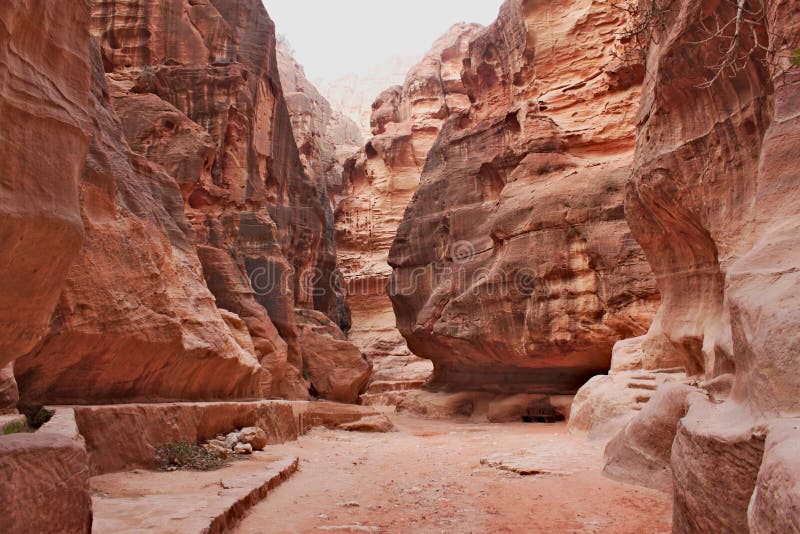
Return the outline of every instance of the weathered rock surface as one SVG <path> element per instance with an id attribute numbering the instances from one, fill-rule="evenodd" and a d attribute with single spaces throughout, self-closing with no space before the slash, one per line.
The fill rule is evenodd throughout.
<path id="1" fill-rule="evenodd" d="M 286 45 L 279 43 L 277 50 L 277 58 L 283 92 L 291 119 L 292 128 L 302 163 L 308 175 L 317 183 L 327 188 L 328 192 L 332 194 L 341 190 L 342 176 L 345 160 L 354 154 L 364 143 L 358 124 L 338 110 L 334 110 L 328 101 L 306 77 L 304 69 L 293 57 Z"/>
<path id="2" fill-rule="evenodd" d="M 311 390 L 314 395 L 327 400 L 348 403 L 355 403 L 369 380 L 372 370 L 372 365 L 356 346 L 349 342 L 339 328 L 322 313 L 309 310 L 297 310 L 297 321 L 303 357 L 303 368 L 311 385 Z"/>
<path id="3" fill-rule="evenodd" d="M 461 77 L 471 104 L 465 112 L 451 113 L 427 159 L 419 188 L 407 209 L 388 258 L 393 270 L 390 292 L 399 327 L 412 352 L 435 362 L 434 383 L 457 389 L 487 389 L 502 392 L 574 393 L 590 376 L 608 370 L 614 342 L 644 333 L 649 325 L 658 296 L 642 251 L 633 239 L 624 218 L 623 190 L 633 156 L 635 112 L 640 92 L 641 65 L 622 66 L 615 56 L 626 13 L 592 2 L 547 3 L 512 0 L 504 4 L 497 21 L 470 42 Z"/>
<path id="4" fill-rule="evenodd" d="M 653 398 L 606 446 L 604 473 L 611 478 L 669 492 L 672 487 L 672 474 L 670 466 L 670 456 L 679 421 L 686 415 L 689 405 L 689 396 L 705 397 L 703 390 L 679 383 L 665 383 L 658 389 Z"/>
<path id="5" fill-rule="evenodd" d="M 336 207 L 336 233 L 339 261 L 347 287 L 348 302 L 352 315 L 352 327 L 348 336 L 376 365 L 379 374 L 393 374 L 410 365 L 420 368 L 419 359 L 412 356 L 397 328 L 394 313 L 385 289 L 392 271 L 387 262 L 388 252 L 407 205 L 416 190 L 428 152 L 433 145 L 445 118 L 469 107 L 466 90 L 460 79 L 461 65 L 471 38 L 479 32 L 480 26 L 472 24 L 457 24 L 436 42 L 423 59 L 409 70 L 402 86 L 394 86 L 382 92 L 372 104 L 371 127 L 372 136 L 362 149 L 345 164 L 344 181 Z M 430 363 L 425 374 L 423 381 L 430 375 Z M 369 394 L 378 393 L 370 388 Z"/>
<path id="6" fill-rule="evenodd" d="M 766 0 L 759 15 L 745 20 L 735 52 L 738 68 L 716 78 L 710 88 L 705 86 L 732 41 L 720 36 L 709 38 L 701 29 L 701 22 L 737 20 L 737 4 L 704 0 L 681 0 L 654 32 L 647 54 L 647 69 L 640 112 L 635 162 L 626 200 L 626 215 L 656 275 L 663 302 L 642 346 L 643 368 L 683 367 L 719 399 L 690 399 L 688 413 L 679 421 L 671 455 L 675 532 L 711 532 L 784 531 L 797 520 L 790 510 L 769 518 L 760 513 L 761 492 L 754 492 L 762 472 L 767 483 L 766 498 L 793 494 L 794 480 L 770 478 L 776 457 L 765 455 L 765 440 L 798 450 L 798 435 L 774 430 L 800 414 L 800 338 L 795 334 L 800 328 L 800 252 L 796 229 L 800 220 L 796 151 L 800 120 L 800 71 L 789 66 L 786 52 L 799 46 L 800 5 L 779 0 Z M 752 43 L 755 39 L 778 54 L 774 58 Z"/>
<path id="7" fill-rule="evenodd" d="M 92 32 L 101 40 L 104 65 L 129 143 L 136 150 L 175 174 L 183 198 L 184 208 L 194 232 L 206 281 L 220 307 L 239 315 L 246 324 L 262 367 L 261 396 L 307 396 L 294 316 L 295 306 L 321 310 L 346 329 L 349 319 L 339 288 L 331 210 L 325 186 L 306 175 L 296 146 L 278 72 L 274 26 L 260 2 L 253 0 L 239 1 L 139 0 L 134 4 L 110 0 L 93 1 Z"/>
<path id="8" fill-rule="evenodd" d="M 0 162 L 0 255 L 2 262 L 0 281 L 0 368 L 33 349 L 44 334 L 71 264 L 78 254 L 83 238 L 83 229 L 79 209 L 78 182 L 90 140 L 89 103 L 90 81 L 88 13 L 82 0 L 8 0 L 0 6 L 0 93 Z"/>
<path id="9" fill-rule="evenodd" d="M 771 426 L 765 443 L 764 454 L 756 483 L 756 487 L 751 499 L 748 510 L 748 526 L 751 533 L 756 534 L 775 532 L 800 532 L 800 421 L 796 418 L 780 421 Z"/>
<path id="10" fill-rule="evenodd" d="M 34 433 L 22 433 L 0 437 L 0 474 L 4 483 L 0 486 L 0 531 L 9 533 L 36 532 L 58 532 L 84 534 L 90 532 L 92 527 L 92 508 L 89 481 L 90 475 L 85 444 L 77 429 L 72 411 L 67 409 L 59 409 L 51 420 Z"/>
<path id="11" fill-rule="evenodd" d="M 291 403 L 284 401 L 260 401 L 256 402 L 241 402 L 146 404 L 136 404 L 75 407 L 75 415 L 80 432 L 85 438 L 91 472 L 95 475 L 142 468 L 156 468 L 156 448 L 181 441 L 202 442 L 238 428 L 257 427 L 265 432 L 268 444 L 283 443 L 297 438 L 298 430 Z"/>
<path id="12" fill-rule="evenodd" d="M 160 400 L 258 397 L 260 367 L 255 357 L 238 346 L 216 308 L 214 299 L 204 283 L 179 190 L 173 178 L 129 149 L 111 106 L 98 47 L 93 46 L 91 55 L 94 72 L 91 96 L 93 136 L 80 184 L 81 212 L 85 234 L 84 245 L 70 271 L 47 334 L 35 350 L 16 361 L 15 372 L 25 404 L 108 402 L 122 400 Z"/>
<path id="13" fill-rule="evenodd" d="M 0 415 L 10 413 L 15 413 L 17 403 L 19 399 L 19 392 L 13 372 L 13 364 L 10 364 L 0 370 Z"/>

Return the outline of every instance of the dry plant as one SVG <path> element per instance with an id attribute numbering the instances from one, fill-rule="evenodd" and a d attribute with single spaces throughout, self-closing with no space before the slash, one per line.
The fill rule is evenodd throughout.
<path id="1" fill-rule="evenodd" d="M 711 15 L 700 20 L 696 26 L 701 38 L 688 44 L 697 46 L 709 44 L 718 48 L 719 59 L 712 64 L 704 65 L 711 72 L 707 80 L 698 86 L 705 88 L 712 87 L 721 77 L 735 77 L 752 61 L 760 61 L 768 68 L 773 76 L 784 74 L 790 67 L 800 67 L 800 49 L 796 49 L 798 36 L 780 35 L 770 30 L 765 0 L 721 0 L 721 5 Z M 652 0 L 645 2 L 626 0 L 620 3 L 612 0 L 608 5 L 627 14 L 628 24 L 619 35 L 621 42 L 627 47 L 623 57 L 614 54 L 624 61 L 644 62 L 650 46 L 658 43 L 657 38 L 666 28 L 668 17 L 676 8 L 676 0 Z M 722 7 L 728 3 L 728 10 Z"/>

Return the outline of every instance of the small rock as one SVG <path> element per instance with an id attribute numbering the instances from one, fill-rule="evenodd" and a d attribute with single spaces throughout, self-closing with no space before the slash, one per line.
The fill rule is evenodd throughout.
<path id="1" fill-rule="evenodd" d="M 245 454 L 245 455 L 253 453 L 253 448 L 250 444 L 246 443 L 237 443 L 234 447 L 234 453 L 237 454 Z"/>
<path id="2" fill-rule="evenodd" d="M 395 429 L 394 425 L 390 419 L 384 415 L 378 414 L 379 415 L 367 416 L 353 422 L 340 425 L 341 430 L 360 432 L 389 432 Z"/>
<path id="3" fill-rule="evenodd" d="M 360 507 L 360 503 L 353 501 L 349 501 L 347 502 L 338 503 L 340 507 L 349 508 L 353 508 Z"/>
<path id="4" fill-rule="evenodd" d="M 234 449 L 236 445 L 239 441 L 239 432 L 230 432 L 225 438 L 225 445 L 231 449 Z"/>
<path id="5" fill-rule="evenodd" d="M 251 445 L 254 450 L 263 450 L 268 443 L 268 439 L 264 430 L 258 427 L 248 427 L 242 429 L 239 434 L 239 442 Z"/>

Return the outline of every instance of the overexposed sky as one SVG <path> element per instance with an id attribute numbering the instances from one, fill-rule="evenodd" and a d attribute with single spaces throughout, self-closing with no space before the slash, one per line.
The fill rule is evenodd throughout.
<path id="1" fill-rule="evenodd" d="M 403 56 L 422 56 L 439 36 L 456 22 L 476 22 L 488 26 L 496 17 L 503 0 L 262 0 L 269 14 L 276 24 L 278 34 L 286 37 L 294 50 L 296 59 L 305 67 L 307 78 L 330 81 L 350 73 L 360 74 L 392 57 Z"/>

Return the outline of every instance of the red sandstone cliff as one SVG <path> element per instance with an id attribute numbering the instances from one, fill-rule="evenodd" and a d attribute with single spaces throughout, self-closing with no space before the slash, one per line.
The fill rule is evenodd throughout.
<path id="1" fill-rule="evenodd" d="M 353 318 L 350 338 L 372 360 L 379 364 L 374 380 L 390 382 L 403 377 L 419 383 L 425 380 L 430 372 L 429 365 L 412 356 L 396 327 L 394 312 L 385 290 L 391 271 L 387 261 L 388 251 L 407 205 L 417 188 L 427 155 L 447 117 L 468 108 L 469 102 L 459 76 L 470 39 L 478 33 L 480 26 L 471 24 L 457 24 L 439 39 L 421 61 L 410 69 L 402 86 L 391 87 L 379 95 L 372 107 L 371 125 L 373 136 L 360 151 L 345 164 L 344 181 L 336 207 L 336 233 L 339 261 L 347 286 L 348 302 Z"/>
<path id="2" fill-rule="evenodd" d="M 0 276 L 0 369 L 34 348 L 44 334 L 71 264 L 77 256 L 83 240 L 83 227 L 80 215 L 78 183 L 91 136 L 89 93 L 90 81 L 88 15 L 81 0 L 66 0 L 62 2 L 35 2 L 15 0 L 0 4 L 0 78 L 3 82 L 0 86 L 0 149 L 0 253 L 2 257 L 2 272 Z M 17 396 L 14 391 L 0 406 L 0 411 Z M 13 379 L 4 375 L 3 384 L 13 384 Z"/>
<path id="3" fill-rule="evenodd" d="M 647 335 L 640 340 L 643 369 L 679 366 L 695 377 L 702 388 L 698 395 L 660 396 L 613 441 L 606 453 L 610 471 L 621 478 L 639 480 L 648 469 L 670 470 L 674 496 L 674 531 L 679 532 L 786 532 L 798 530 L 798 446 L 800 323 L 800 259 L 797 149 L 800 130 L 800 71 L 789 65 L 789 51 L 800 45 L 800 5 L 787 1 L 748 2 L 740 39 L 733 49 L 741 69 L 726 71 L 708 87 L 723 51 L 730 48 L 735 24 L 714 37 L 701 28 L 737 19 L 736 3 L 705 0 L 682 0 L 669 3 L 661 24 L 652 26 L 653 40 L 647 51 L 647 71 L 638 121 L 636 156 L 626 202 L 627 218 L 656 275 L 663 302 Z M 650 441 L 639 431 L 671 418 L 671 431 L 661 441 Z M 752 47 L 756 38 L 764 47 Z"/>
<path id="4" fill-rule="evenodd" d="M 334 110 L 328 101 L 306 77 L 304 69 L 293 57 L 286 44 L 282 43 L 278 47 L 277 52 L 278 64 L 284 97 L 287 103 L 295 139 L 301 160 L 308 175 L 317 183 L 327 188 L 328 192 L 332 195 L 341 190 L 343 167 L 345 161 L 363 145 L 362 135 L 357 124 L 338 110 Z"/>
<path id="5" fill-rule="evenodd" d="M 512 0 L 503 5 L 498 20 L 471 41 L 460 75 L 471 104 L 461 112 L 450 114 L 425 163 L 421 183 L 405 213 L 388 257 L 393 270 L 390 292 L 399 328 L 412 351 L 435 362 L 434 382 L 456 389 L 481 389 L 511 392 L 573 393 L 588 377 L 608 369 L 614 341 L 647 331 L 658 298 L 647 263 L 623 216 L 624 185 L 633 159 L 635 114 L 640 92 L 641 66 L 623 66 L 614 56 L 621 48 L 616 30 L 625 23 L 625 13 L 590 1 L 562 3 Z"/>

